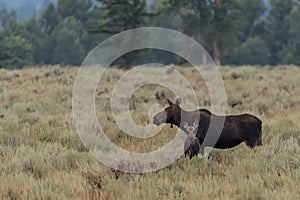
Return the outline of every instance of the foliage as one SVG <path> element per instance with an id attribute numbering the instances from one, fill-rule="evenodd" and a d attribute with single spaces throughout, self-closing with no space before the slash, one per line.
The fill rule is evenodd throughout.
<path id="1" fill-rule="evenodd" d="M 90 15 L 91 10 L 93 6 L 93 1 L 91 0 L 60 0 L 59 2 L 58 0 L 57 10 L 58 14 L 63 18 L 70 17 L 72 16 L 82 22 L 85 23 L 88 19 Z"/>
<path id="2" fill-rule="evenodd" d="M 275 65 L 275 64 L 280 62 L 279 53 L 283 48 L 283 46 L 287 44 L 290 39 L 290 31 L 289 31 L 292 24 L 289 23 L 289 16 L 291 12 L 294 5 L 293 4 L 294 0 L 279 1 L 281 0 L 271 0 L 272 9 L 268 18 L 268 19 L 265 24 L 266 28 L 266 33 L 264 36 L 264 38 L 268 45 L 271 57 L 271 64 Z"/>
<path id="3" fill-rule="evenodd" d="M 201 0 L 165 0 L 161 1 L 155 0 L 148 6 L 145 0 L 115 0 L 111 1 L 105 0 L 60 0 L 56 3 L 51 3 L 47 0 L 42 5 L 45 9 L 41 15 L 33 16 L 27 21 L 19 22 L 15 11 L 0 10 L 0 36 L 1 42 L 5 40 L 5 45 L 11 45 L 6 52 L 4 44 L 0 46 L 0 60 L 4 68 L 19 68 L 25 65 L 45 65 L 49 64 L 72 65 L 79 65 L 87 53 L 99 43 L 108 37 L 125 30 L 146 26 L 156 26 L 174 29 L 186 34 L 200 43 L 214 59 L 215 63 L 224 65 L 233 64 L 239 65 L 246 64 L 270 65 L 283 64 L 300 64 L 300 47 L 298 19 L 300 14 L 300 4 L 298 0 L 270 0 L 269 5 L 261 0 L 246 1 L 242 0 L 215 0 L 211 1 Z M 128 67 L 149 62 L 153 62 L 182 64 L 183 60 L 169 53 L 158 50 L 140 50 L 126 54 L 112 64 L 122 67 Z M 8 51 L 12 51 L 11 47 L 18 47 L 18 44 L 11 44 L 20 40 L 25 46 L 16 51 L 27 51 L 22 53 L 25 60 L 21 62 L 11 62 L 20 59 L 20 55 L 11 55 Z M 33 6 L 28 5 L 24 11 L 28 10 Z M 13 40 L 8 43 L 8 39 Z"/>
<path id="4" fill-rule="evenodd" d="M 98 32 L 102 33 L 115 34 L 127 30 L 139 27 L 145 24 L 145 16 L 147 16 L 146 9 L 146 0 L 96 0 L 99 2 L 100 6 L 96 8 L 100 14 L 99 18 L 100 24 L 97 24 L 89 31 L 94 32 Z"/>
<path id="5" fill-rule="evenodd" d="M 260 37 L 256 36 L 255 37 L 251 37 L 246 40 L 241 46 L 235 48 L 232 55 L 232 60 L 231 62 L 236 65 L 246 64 L 249 65 L 255 65 L 259 63 L 261 65 L 266 65 L 270 62 L 268 48 L 266 44 Z"/>
<path id="6" fill-rule="evenodd" d="M 249 1 L 240 0 L 237 2 L 238 6 L 238 20 L 236 26 L 238 32 L 237 33 L 237 38 L 241 44 L 242 43 L 245 42 L 249 37 L 253 37 L 255 35 L 258 24 L 260 24 L 263 19 L 262 18 L 266 11 L 265 5 L 264 5 L 263 1 L 259 0 L 255 0 Z"/>
<path id="7" fill-rule="evenodd" d="M 2 57 L 0 61 L 0 67 L 3 68 L 9 66 L 13 66 L 18 68 L 26 65 L 30 65 L 32 63 L 33 59 L 32 55 L 33 53 L 32 46 L 26 39 L 21 37 L 22 36 L 9 36 L 4 38 L 1 45 L 1 49 Z"/>
<path id="8" fill-rule="evenodd" d="M 59 63 L 63 65 L 67 65 L 71 63 L 75 65 L 80 65 L 85 55 L 85 51 L 82 46 L 80 40 L 80 33 L 79 28 L 77 25 L 77 20 L 73 17 L 69 17 L 61 21 L 52 34 L 56 43 L 56 46 L 54 50 L 53 59 L 54 57 L 53 63 Z"/>
<path id="9" fill-rule="evenodd" d="M 300 16 L 300 1 L 296 6 L 294 6 L 287 20 L 290 27 L 289 28 L 289 33 L 287 33 L 286 37 L 288 37 L 285 44 L 283 45 L 282 49 L 278 52 L 278 56 L 280 61 L 280 63 L 284 63 L 291 64 L 293 63 L 297 65 L 300 65 L 300 33 L 300 26 L 298 22 L 298 20 Z"/>
<path id="10" fill-rule="evenodd" d="M 11 20 L 16 18 L 16 12 L 14 11 L 9 11 L 5 9 L 1 9 L 0 7 L 0 29 L 4 28 Z"/>
<path id="11" fill-rule="evenodd" d="M 41 19 L 42 23 L 42 28 L 44 32 L 48 35 L 50 35 L 55 28 L 57 24 L 58 24 L 61 19 L 61 17 L 57 12 L 54 4 L 52 3 L 51 2 L 44 12 Z"/>
<path id="12" fill-rule="evenodd" d="M 101 37 L 93 35 L 87 33 L 86 28 L 87 19 L 91 13 L 92 3 L 90 0 L 83 0 L 71 1 L 59 0 L 56 7 L 53 3 L 50 3 L 43 13 L 40 19 L 39 19 L 34 16 L 28 21 L 24 22 L 17 22 L 15 18 L 5 25 L 4 29 L 0 31 L 0 39 L 6 41 L 0 48 L 0 52 L 1 66 L 5 68 L 20 68 L 29 65 L 37 64 L 41 65 L 48 64 L 73 65 L 80 65 L 84 58 L 85 54 L 95 46 Z M 23 56 L 11 53 L 13 47 L 16 48 L 21 45 L 23 46 L 14 51 L 22 52 Z M 18 38 L 22 38 L 22 43 L 12 45 L 19 40 L 10 36 L 15 36 Z M 27 47 L 31 47 L 29 52 Z M 8 47 L 3 45 L 11 45 Z M 15 61 L 19 59 L 19 63 Z"/>
<path id="13" fill-rule="evenodd" d="M 108 36 L 119 33 L 123 31 L 132 29 L 140 27 L 146 25 L 146 17 L 152 17 L 158 14 L 148 13 L 146 5 L 146 0 L 97 0 L 100 6 L 96 7 L 94 11 L 97 17 L 90 22 L 91 26 L 89 31 L 92 33 L 97 33 L 108 34 Z M 139 52 L 129 52 L 128 54 L 124 55 L 112 64 L 121 66 L 120 65 L 124 68 L 131 68 L 136 60 L 141 54 L 140 50 Z"/>

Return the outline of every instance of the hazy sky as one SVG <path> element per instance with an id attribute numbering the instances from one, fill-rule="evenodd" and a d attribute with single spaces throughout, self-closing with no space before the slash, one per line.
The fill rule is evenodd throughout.
<path id="1" fill-rule="evenodd" d="M 44 3 L 49 2 L 47 3 L 52 2 L 56 2 L 59 0 L 0 0 L 0 4 L 2 4 L 6 5 L 6 8 L 11 9 L 16 9 L 26 6 L 26 4 L 30 2 L 31 4 L 35 4 L 37 9 L 39 9 L 40 6 Z"/>
<path id="2" fill-rule="evenodd" d="M 24 20 L 29 19 L 31 15 L 37 14 L 39 15 L 48 4 L 48 3 L 52 2 L 56 2 L 59 0 L 0 0 L 0 8 L 12 9 L 13 9 L 17 10 L 18 16 L 19 19 L 20 17 L 20 20 Z M 265 15 L 266 16 L 268 15 L 270 8 L 269 0 L 261 0 L 266 4 L 267 4 L 269 9 L 268 10 Z M 151 4 L 152 0 L 147 0 L 147 5 Z M 27 10 L 26 14 L 24 16 L 24 10 Z M 30 11 L 28 13 L 28 7 Z M 97 0 L 93 0 L 95 1 Z"/>

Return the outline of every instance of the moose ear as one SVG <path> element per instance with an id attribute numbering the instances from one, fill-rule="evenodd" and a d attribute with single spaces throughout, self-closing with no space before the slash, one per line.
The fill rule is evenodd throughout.
<path id="1" fill-rule="evenodd" d="M 167 101 L 170 106 L 174 105 L 174 104 L 171 100 L 167 99 Z"/>
<path id="2" fill-rule="evenodd" d="M 186 130 L 188 127 L 188 123 L 187 122 L 183 122 L 183 126 Z"/>
<path id="3" fill-rule="evenodd" d="M 197 122 L 194 122 L 193 125 L 194 128 L 197 128 L 198 126 Z"/>
<path id="4" fill-rule="evenodd" d="M 177 98 L 176 100 L 176 104 L 179 105 L 182 103 L 182 99 L 181 98 Z"/>

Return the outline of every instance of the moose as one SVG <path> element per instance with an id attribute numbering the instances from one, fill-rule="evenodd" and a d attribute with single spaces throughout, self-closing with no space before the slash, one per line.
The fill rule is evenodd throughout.
<path id="1" fill-rule="evenodd" d="M 197 156 L 200 150 L 200 142 L 198 138 L 196 136 L 198 125 L 195 121 L 191 127 L 187 122 L 183 122 L 183 126 L 188 135 L 187 139 L 185 140 L 184 147 L 184 152 L 185 158 L 188 154 L 190 159 L 195 156 Z"/>
<path id="2" fill-rule="evenodd" d="M 169 106 L 154 116 L 153 123 L 158 126 L 164 123 L 170 124 L 172 129 L 174 124 L 175 125 L 187 133 L 190 134 L 183 126 L 187 127 L 187 123 L 192 125 L 195 121 L 198 128 L 195 128 L 196 136 L 198 138 L 200 146 L 199 151 L 195 145 L 198 141 L 190 142 L 186 141 L 187 145 L 190 143 L 191 149 L 189 148 L 190 158 L 198 154 L 199 153 L 204 154 L 204 147 L 211 147 L 221 149 L 225 149 L 235 147 L 244 141 L 248 147 L 253 148 L 262 145 L 262 121 L 255 116 L 249 114 L 233 115 L 222 116 L 216 115 L 205 109 L 200 109 L 193 111 L 186 111 L 180 107 L 181 99 L 177 99 L 175 103 L 168 99 L 167 100 Z M 220 132 L 219 122 L 223 120 L 223 127 Z M 219 130 L 219 134 L 215 135 Z M 192 152 L 196 150 L 196 152 Z"/>

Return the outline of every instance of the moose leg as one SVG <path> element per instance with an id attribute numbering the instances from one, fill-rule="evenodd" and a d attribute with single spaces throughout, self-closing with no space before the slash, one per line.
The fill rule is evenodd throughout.
<path id="1" fill-rule="evenodd" d="M 262 130 L 260 130 L 259 137 L 256 144 L 257 146 L 261 146 L 262 144 Z"/>
<path id="2" fill-rule="evenodd" d="M 204 156 L 204 145 L 200 145 L 200 149 L 199 153 L 203 156 Z"/>
<path id="3" fill-rule="evenodd" d="M 253 147 L 259 146 L 258 143 L 260 141 L 256 140 L 258 141 L 245 141 L 246 145 L 250 148 L 255 148 Z"/>
<path id="4" fill-rule="evenodd" d="M 192 156 L 197 156 L 199 154 L 200 150 L 200 143 L 198 138 L 196 137 L 194 137 L 193 140 L 192 147 L 191 145 L 192 149 L 193 152 L 192 153 Z"/>
<path id="5" fill-rule="evenodd" d="M 184 144 L 184 152 L 185 158 L 187 154 L 190 154 L 191 149 L 192 139 L 189 137 L 187 137 Z"/>
<path id="6" fill-rule="evenodd" d="M 261 129 L 260 131 L 257 138 L 250 137 L 246 139 L 245 143 L 246 143 L 248 147 L 253 148 L 257 146 L 261 146 L 262 144 L 262 134 Z"/>

